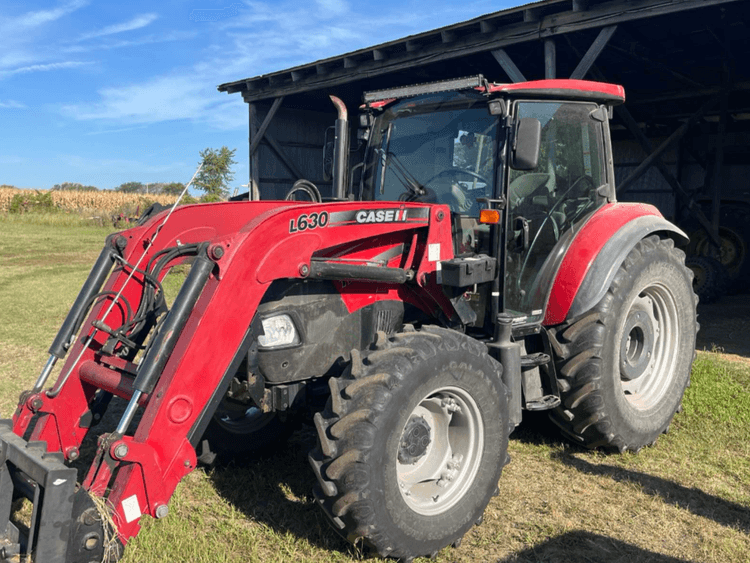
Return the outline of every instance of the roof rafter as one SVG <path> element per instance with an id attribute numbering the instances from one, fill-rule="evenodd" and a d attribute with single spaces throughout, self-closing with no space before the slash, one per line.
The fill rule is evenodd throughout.
<path id="1" fill-rule="evenodd" d="M 497 50 L 510 45 L 562 35 L 575 31 L 613 26 L 619 23 L 734 2 L 738 0 L 613 0 L 604 2 L 563 0 L 546 0 L 486 15 L 471 20 L 349 53 L 269 74 L 218 85 L 219 91 L 231 93 L 241 92 L 246 102 L 255 101 L 340 85 L 362 79 L 473 54 Z"/>

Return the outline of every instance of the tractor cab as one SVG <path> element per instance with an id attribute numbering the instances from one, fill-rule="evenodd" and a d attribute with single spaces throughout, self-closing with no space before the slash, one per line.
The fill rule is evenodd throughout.
<path id="1" fill-rule="evenodd" d="M 492 292 L 495 310 L 513 315 L 516 325 L 538 325 L 544 317 L 544 308 L 557 270 L 576 229 L 596 210 L 615 197 L 608 127 L 610 105 L 624 101 L 624 93 L 619 86 L 572 80 L 547 80 L 508 85 L 492 84 L 480 77 L 374 92 L 365 94 L 360 135 L 369 141 L 358 195 L 363 200 L 390 201 L 416 201 L 449 205 L 453 218 L 455 256 L 487 254 L 496 258 L 502 274 Z"/>

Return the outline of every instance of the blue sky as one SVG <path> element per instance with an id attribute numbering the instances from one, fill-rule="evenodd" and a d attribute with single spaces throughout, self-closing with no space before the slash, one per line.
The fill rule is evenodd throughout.
<path id="1" fill-rule="evenodd" d="M 127 181 L 153 182 L 188 181 L 197 165 L 202 148 L 236 147 L 235 185 L 247 183 L 247 108 L 239 94 L 218 93 L 216 85 L 283 69 L 447 25 L 522 3 L 518 1 L 383 0 L 379 1 L 329 0 L 288 1 L 196 0 L 110 2 L 90 0 L 0 3 L 0 184 L 45 189 L 62 182 L 78 182 L 107 190 Z"/>

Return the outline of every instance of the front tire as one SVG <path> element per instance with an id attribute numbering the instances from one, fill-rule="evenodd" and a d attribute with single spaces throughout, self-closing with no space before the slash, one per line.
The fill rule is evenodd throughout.
<path id="1" fill-rule="evenodd" d="M 353 543 L 361 543 L 382 555 L 405 559 L 434 554 L 449 544 L 458 542 L 473 524 L 480 522 L 485 508 L 497 488 L 497 481 L 507 460 L 508 424 L 507 394 L 501 379 L 502 367 L 488 355 L 485 346 L 456 331 L 427 326 L 419 332 L 409 331 L 387 338 L 381 333 L 375 350 L 359 354 L 353 351 L 351 367 L 339 378 L 331 379 L 331 399 L 325 411 L 315 417 L 320 443 L 309 457 L 319 482 L 318 501 L 339 533 Z"/>
<path id="2" fill-rule="evenodd" d="M 604 297 L 593 309 L 553 330 L 562 404 L 551 413 L 551 418 L 567 436 L 585 447 L 636 451 L 655 442 L 659 435 L 666 431 L 688 385 L 695 346 L 697 298 L 692 291 L 691 273 L 684 265 L 684 254 L 674 247 L 672 240 L 651 236 L 640 241 L 623 262 Z"/>

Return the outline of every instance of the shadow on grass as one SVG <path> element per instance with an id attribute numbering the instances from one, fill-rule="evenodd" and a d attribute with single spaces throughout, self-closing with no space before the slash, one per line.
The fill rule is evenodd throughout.
<path id="1" fill-rule="evenodd" d="M 750 507 L 731 502 L 694 488 L 689 488 L 668 480 L 639 472 L 609 465 L 598 465 L 570 455 L 564 451 L 552 455 L 555 459 L 585 474 L 608 477 L 616 481 L 634 483 L 640 485 L 645 493 L 659 497 L 665 502 L 689 511 L 698 516 L 712 520 L 721 525 L 738 529 L 746 533 L 750 533 Z"/>
<path id="2" fill-rule="evenodd" d="M 513 431 L 509 439 L 518 441 L 522 443 L 538 446 L 554 446 L 563 443 L 568 447 L 582 452 L 587 450 L 571 442 L 562 435 L 560 430 L 550 419 L 547 411 L 524 411 L 522 423 Z"/>
<path id="3" fill-rule="evenodd" d="M 249 519 L 261 522 L 281 535 L 290 534 L 322 549 L 341 552 L 352 557 L 356 557 L 355 548 L 336 534 L 315 501 L 312 492 L 316 480 L 306 456 L 315 444 L 315 432 L 310 426 L 303 426 L 273 453 L 260 459 L 218 466 L 209 471 L 209 476 L 219 494 Z"/>
<path id="4" fill-rule="evenodd" d="M 561 535 L 500 560 L 496 563 L 532 563 L 543 562 L 566 563 L 589 563 L 596 562 L 619 563 L 688 563 L 687 561 L 673 557 L 649 551 L 633 545 L 605 536 L 584 531 L 573 531 Z"/>

